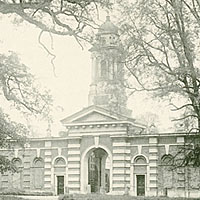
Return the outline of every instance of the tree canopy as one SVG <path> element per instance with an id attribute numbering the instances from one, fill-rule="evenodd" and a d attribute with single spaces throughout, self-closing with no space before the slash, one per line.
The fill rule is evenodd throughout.
<path id="1" fill-rule="evenodd" d="M 33 75 L 29 73 L 28 67 L 21 63 L 18 57 L 15 53 L 11 52 L 7 55 L 0 54 L 0 95 L 1 99 L 0 118 L 0 148 L 7 149 L 12 149 L 16 143 L 23 148 L 26 141 L 26 137 L 29 135 L 29 131 L 26 125 L 12 121 L 10 119 L 8 114 L 5 114 L 5 110 L 3 109 L 4 101 L 8 101 L 13 106 L 27 117 L 29 115 L 41 116 L 50 122 L 50 113 L 52 104 L 52 100 L 51 96 L 48 91 L 40 88 L 36 83 Z M 15 171 L 17 170 L 9 158 L 4 155 L 0 155 L 0 172 L 3 173 L 6 171 Z"/>
<path id="2" fill-rule="evenodd" d="M 20 17 L 24 20 L 32 24 L 41 29 L 42 32 L 47 32 L 59 35 L 66 36 L 73 36 L 79 42 L 80 39 L 88 40 L 88 35 L 84 35 L 83 31 L 88 27 L 96 28 L 98 27 L 95 21 L 98 17 L 98 13 L 100 8 L 109 8 L 111 4 L 110 4 L 109 0 L 0 0 L 0 13 L 5 14 L 15 14 Z"/>
<path id="3" fill-rule="evenodd" d="M 28 131 L 25 125 L 11 121 L 10 120 L 8 116 L 9 115 L 4 114 L 3 110 L 1 108 L 0 111 L 0 147 L 3 148 L 8 149 L 12 149 L 13 147 L 16 143 L 23 148 L 24 144 L 25 144 L 26 140 L 27 133 Z M 8 157 L 4 155 L 0 155 L 0 172 L 3 173 L 8 171 L 15 172 L 17 171 L 17 169 L 14 164 Z"/>
<path id="4" fill-rule="evenodd" d="M 200 137 L 200 70 L 199 66 L 200 60 L 200 54 L 199 49 L 200 39 L 200 4 L 198 0 L 168 0 L 164 1 L 160 0 L 144 0 L 140 1 L 134 1 L 129 4 L 119 4 L 123 14 L 120 21 L 122 38 L 124 43 L 126 59 L 125 64 L 131 76 L 137 83 L 137 87 L 131 86 L 133 91 L 150 91 L 154 96 L 164 98 L 170 99 L 173 109 L 177 111 L 182 111 L 182 116 L 176 121 L 185 121 L 185 131 Z M 190 145 L 179 152 L 184 154 L 181 159 L 180 165 L 184 166 L 191 164 L 195 166 L 200 166 L 200 159 L 195 152 L 199 152 L 199 145 L 195 144 L 200 141 L 197 139 L 191 141 L 192 146 Z M 172 101 L 177 95 L 180 101 Z"/>

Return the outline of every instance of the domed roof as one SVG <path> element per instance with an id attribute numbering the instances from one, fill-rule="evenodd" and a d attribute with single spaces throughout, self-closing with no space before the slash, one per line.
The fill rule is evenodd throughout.
<path id="1" fill-rule="evenodd" d="M 108 33 L 118 34 L 118 27 L 113 24 L 110 20 L 110 16 L 107 16 L 106 19 L 106 21 L 101 25 L 99 29 L 98 34 L 110 34 Z"/>

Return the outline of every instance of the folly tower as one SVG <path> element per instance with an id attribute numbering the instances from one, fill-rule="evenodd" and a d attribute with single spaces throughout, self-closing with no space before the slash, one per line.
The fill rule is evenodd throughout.
<path id="1" fill-rule="evenodd" d="M 119 38 L 118 29 L 110 20 L 108 15 L 105 22 L 101 25 L 97 34 L 96 33 L 96 38 L 92 48 L 90 49 L 91 53 L 92 61 L 92 81 L 90 86 L 89 99 L 89 105 L 96 105 L 104 108 L 112 112 L 115 112 L 121 114 L 129 115 L 132 113 L 126 109 L 126 105 L 127 99 L 124 86 L 123 85 L 124 80 L 123 57 L 123 49 L 120 42 Z"/>

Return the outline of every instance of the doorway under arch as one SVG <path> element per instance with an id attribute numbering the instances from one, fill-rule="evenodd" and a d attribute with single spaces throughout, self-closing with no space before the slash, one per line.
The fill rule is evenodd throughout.
<path id="1" fill-rule="evenodd" d="M 96 148 L 94 147 L 85 152 L 85 155 L 82 156 L 81 167 L 82 165 L 81 175 L 82 173 L 81 182 L 81 192 L 84 193 L 106 193 L 110 192 L 111 184 L 111 173 L 112 175 L 111 168 L 112 168 L 111 161 L 111 153 L 103 148 L 100 147 Z"/>

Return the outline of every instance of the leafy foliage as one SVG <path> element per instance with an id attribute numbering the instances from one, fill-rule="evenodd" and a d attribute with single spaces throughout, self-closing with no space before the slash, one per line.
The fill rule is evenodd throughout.
<path id="1" fill-rule="evenodd" d="M 13 172 L 13 173 L 17 172 L 17 168 L 16 167 L 9 159 L 4 156 L 0 156 L 0 171 L 2 174 L 9 171 L 9 172 Z"/>
<path id="2" fill-rule="evenodd" d="M 16 54 L 12 52 L 9 56 L 1 55 L 0 56 L 0 85 L 6 100 L 13 102 L 17 109 L 18 109 L 22 112 L 28 112 L 38 114 L 42 114 L 47 116 L 49 111 L 50 96 L 47 90 L 42 92 L 38 90 L 38 86 L 35 85 L 34 78 L 28 71 L 27 67 L 25 65 L 21 64 Z"/>
<path id="3" fill-rule="evenodd" d="M 40 115 L 44 118 L 46 118 L 49 122 L 50 118 L 50 108 L 52 104 L 52 100 L 50 95 L 48 91 L 41 91 L 35 83 L 34 78 L 28 71 L 27 67 L 25 65 L 21 64 L 16 54 L 11 52 L 8 56 L 0 54 L 0 78 L 1 100 L 3 105 L 4 100 L 11 102 L 13 106 L 27 116 L 28 115 Z M 11 121 L 8 115 L 4 113 L 3 106 L 0 110 L 0 148 L 7 149 L 12 149 L 15 145 L 23 147 L 26 141 L 26 136 L 28 135 L 29 131 L 25 125 Z M 3 173 L 9 171 L 16 172 L 17 169 L 7 156 L 0 155 L 0 172 Z"/>
<path id="4" fill-rule="evenodd" d="M 8 117 L 8 115 L 5 115 L 1 108 L 0 113 L 0 147 L 3 148 L 11 148 L 13 143 L 17 142 L 19 146 L 20 145 L 23 145 L 25 141 L 25 136 L 27 135 L 27 131 L 26 127 L 22 124 L 11 121 L 10 120 Z M 9 141 L 11 142 L 8 142 Z"/>
<path id="5" fill-rule="evenodd" d="M 199 0 L 169 0 L 165 1 L 159 0 L 147 0 L 137 1 L 137 0 L 129 4 L 120 4 L 123 14 L 121 18 L 121 33 L 127 55 L 125 63 L 130 76 L 137 83 L 137 87 L 128 86 L 135 91 L 150 91 L 154 96 L 163 98 L 165 97 L 169 99 L 172 103 L 174 110 L 178 111 L 182 111 L 183 116 L 175 121 L 182 121 L 187 120 L 188 132 L 189 133 L 200 135 L 200 70 L 199 65 L 200 61 L 199 53 L 200 55 L 199 46 L 200 42 L 199 38 L 200 30 L 200 18 L 199 14 L 200 8 Z M 192 158 L 186 162 L 183 158 L 179 165 L 188 165 L 190 164 L 200 166 L 200 162 L 195 160 L 200 160 L 198 155 L 195 158 L 196 146 L 193 148 L 183 152 L 186 155 L 192 155 Z M 175 105 L 173 99 L 178 96 L 179 100 L 178 105 Z"/>

